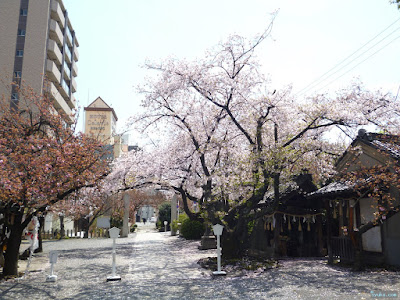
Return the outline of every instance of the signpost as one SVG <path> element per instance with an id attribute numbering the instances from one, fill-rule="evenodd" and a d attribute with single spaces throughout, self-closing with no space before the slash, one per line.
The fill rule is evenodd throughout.
<path id="1" fill-rule="evenodd" d="M 114 281 L 121 280 L 121 277 L 117 275 L 116 274 L 116 238 L 120 237 L 119 236 L 120 229 L 115 227 L 114 227 L 109 230 L 110 238 L 114 239 L 113 240 L 112 260 L 112 275 L 107 277 L 107 281 Z"/>
<path id="2" fill-rule="evenodd" d="M 223 225 L 217 224 L 213 226 L 214 235 L 217 237 L 217 271 L 215 271 L 214 270 L 213 275 L 226 275 L 226 273 L 225 271 L 221 271 L 221 253 L 222 253 L 220 245 L 220 236 L 222 235 L 223 229 L 225 227 L 221 226 Z"/>

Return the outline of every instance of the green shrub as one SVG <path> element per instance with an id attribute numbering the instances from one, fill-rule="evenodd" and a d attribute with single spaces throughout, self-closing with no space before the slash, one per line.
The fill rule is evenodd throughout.
<path id="1" fill-rule="evenodd" d="M 172 226 L 171 224 L 172 230 L 174 230 L 176 232 L 179 230 L 181 230 L 180 226 L 178 225 L 179 223 L 182 224 L 187 218 L 188 220 L 188 216 L 185 214 L 180 214 L 178 220 L 176 220 L 172 221 Z"/>
<path id="2" fill-rule="evenodd" d="M 204 226 L 201 222 L 197 221 L 194 221 L 187 218 L 182 223 L 180 232 L 182 236 L 186 239 L 200 239 L 202 235 L 203 235 L 205 230 Z"/>
<path id="3" fill-rule="evenodd" d="M 157 228 L 161 229 L 159 230 L 164 230 L 164 221 L 167 221 L 168 223 L 167 230 L 168 230 L 170 222 L 171 222 L 171 204 L 168 202 L 163 202 L 159 207 L 159 211 L 157 224 Z"/>
<path id="4" fill-rule="evenodd" d="M 120 228 L 120 230 L 123 226 L 123 219 L 119 217 L 111 217 L 110 220 L 110 228 L 115 227 Z"/>

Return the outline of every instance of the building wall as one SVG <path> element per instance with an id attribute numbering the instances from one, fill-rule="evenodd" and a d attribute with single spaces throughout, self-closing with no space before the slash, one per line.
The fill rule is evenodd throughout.
<path id="1" fill-rule="evenodd" d="M 0 0 L 0 43 L 1 47 L 0 56 L 0 97 L 4 95 L 5 98 L 9 99 L 11 92 L 10 84 L 13 77 L 14 60 L 16 48 L 16 41 L 20 8 L 20 1 L 14 0 Z"/>
<path id="2" fill-rule="evenodd" d="M 101 141 L 108 144 L 113 144 L 112 131 L 112 115 L 111 111 L 95 111 L 89 110 L 91 111 L 86 111 L 86 115 L 85 120 L 86 120 L 85 129 L 85 133 L 92 135 L 97 138 Z"/>
<path id="3" fill-rule="evenodd" d="M 400 266 L 400 213 L 397 213 L 386 221 L 383 225 L 385 252 L 386 259 L 386 263 L 391 265 Z"/>
<path id="4" fill-rule="evenodd" d="M 362 237 L 363 248 L 365 251 L 378 252 L 382 252 L 382 242 L 381 231 L 380 226 L 376 226 L 363 234 Z M 365 224 L 375 219 L 373 214 L 376 210 L 376 204 L 374 200 L 367 198 L 360 200 L 360 206 L 361 224 Z"/>
<path id="5" fill-rule="evenodd" d="M 115 143 L 120 144 L 119 140 L 114 138 L 117 118 L 114 116 L 115 112 L 111 107 L 107 105 L 101 97 L 99 97 L 88 106 L 84 108 L 85 112 L 85 133 L 93 136 L 105 144 L 114 145 Z M 119 149 L 116 149 L 118 153 Z"/>
<path id="6" fill-rule="evenodd" d="M 29 7 L 27 21 L 27 26 L 23 62 L 22 77 L 25 82 L 29 83 L 29 86 L 39 93 L 42 93 L 43 81 L 43 76 L 45 72 L 46 54 L 46 49 L 48 33 L 49 10 L 50 0 L 44 0 L 36 1 L 34 0 L 29 2 Z"/>
<path id="7" fill-rule="evenodd" d="M 46 232 L 54 230 L 56 230 L 60 231 L 61 227 L 60 226 L 60 222 L 58 214 L 48 213 L 45 218 L 44 231 Z M 64 231 L 68 230 L 70 231 L 74 230 L 74 221 L 70 218 L 66 217 L 65 219 L 64 217 Z"/>
<path id="8" fill-rule="evenodd" d="M 22 85 L 31 87 L 36 93 L 41 94 L 43 90 L 45 75 L 53 83 L 46 90 L 55 96 L 54 101 L 56 110 L 63 115 L 66 122 L 73 123 L 72 110 L 77 107 L 73 94 L 76 90 L 76 81 L 77 71 L 76 62 L 78 58 L 77 46 L 79 45 L 71 24 L 67 19 L 67 13 L 61 0 L 15 0 L 0 0 L 0 95 L 9 101 L 12 99 L 11 94 L 17 92 L 15 88 L 11 90 L 11 82 L 15 80 L 13 71 L 22 72 Z M 27 16 L 20 17 L 21 3 L 28 5 Z M 25 29 L 26 33 L 24 38 L 18 36 L 18 29 Z M 27 105 L 20 94 L 18 105 L 22 107 Z M 17 47 L 24 52 L 22 57 L 16 57 Z M 24 25 L 26 19 L 26 28 L 18 27 Z M 52 32 L 53 26 L 57 34 Z M 48 48 L 53 48 L 49 53 Z M 71 49 L 67 48 L 68 43 Z M 14 71 L 14 61 L 16 67 Z M 19 25 L 20 18 L 22 23 Z M 51 47 L 48 45 L 53 42 Z"/>

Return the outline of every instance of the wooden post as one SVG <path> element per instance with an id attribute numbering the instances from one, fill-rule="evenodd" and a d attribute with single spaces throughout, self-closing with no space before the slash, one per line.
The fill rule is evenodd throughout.
<path id="1" fill-rule="evenodd" d="M 322 217 L 321 215 L 317 215 L 316 219 L 317 233 L 317 242 L 318 256 L 323 256 L 323 236 L 322 221 Z"/>
<path id="2" fill-rule="evenodd" d="M 328 262 L 329 264 L 333 264 L 333 259 L 332 242 L 331 237 L 332 239 L 332 218 L 331 209 L 329 204 L 329 200 L 325 200 L 326 202 L 327 220 L 327 242 L 328 258 Z"/>
<path id="3" fill-rule="evenodd" d="M 282 218 L 281 214 L 275 214 L 274 219 L 275 217 L 274 235 L 274 251 L 275 257 L 277 257 L 281 255 L 280 246 L 280 238 L 281 222 Z"/>

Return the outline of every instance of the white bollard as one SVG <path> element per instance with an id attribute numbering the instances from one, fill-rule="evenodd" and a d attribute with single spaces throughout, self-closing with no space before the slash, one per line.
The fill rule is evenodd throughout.
<path id="1" fill-rule="evenodd" d="M 220 245 L 220 236 L 222 235 L 223 229 L 225 227 L 221 226 L 223 225 L 217 224 L 213 226 L 214 235 L 216 235 L 217 239 L 217 271 L 215 271 L 214 270 L 213 275 L 226 275 L 226 273 L 225 271 L 221 271 L 221 255 L 222 253 Z"/>
<path id="2" fill-rule="evenodd" d="M 107 281 L 114 281 L 121 280 L 121 277 L 116 274 L 116 238 L 118 238 L 120 230 L 119 228 L 114 227 L 109 230 L 110 238 L 114 239 L 113 240 L 112 260 L 112 275 L 107 277 Z"/>
<path id="3" fill-rule="evenodd" d="M 49 259 L 51 266 L 50 273 L 51 274 L 47 276 L 46 281 L 47 282 L 56 282 L 57 280 L 57 275 L 54 274 L 54 264 L 56 264 L 58 255 L 58 252 L 56 251 L 50 251 L 49 254 Z"/>
<path id="4" fill-rule="evenodd" d="M 167 227 L 168 221 L 164 221 L 164 225 L 165 229 L 164 227 L 166 233 L 167 230 Z"/>

